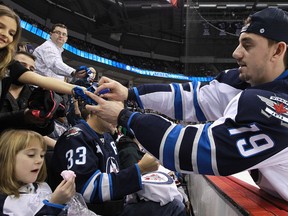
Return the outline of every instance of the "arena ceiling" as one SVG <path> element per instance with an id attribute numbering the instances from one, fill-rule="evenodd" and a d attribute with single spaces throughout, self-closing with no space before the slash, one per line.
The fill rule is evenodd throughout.
<path id="1" fill-rule="evenodd" d="M 288 1 L 242 1 L 238 0 L 216 1 L 200 0 L 196 1 L 190 0 L 178 0 L 178 6 L 173 6 L 166 0 L 145 0 L 141 1 L 129 0 L 36 0 L 32 2 L 31 0 L 3 0 L 3 2 L 11 2 L 18 5 L 36 15 L 42 19 L 47 27 L 51 27 L 51 23 L 63 23 L 67 25 L 70 31 L 78 33 L 79 38 L 88 42 L 100 41 L 109 44 L 109 49 L 113 49 L 127 54 L 125 50 L 137 51 L 134 55 L 146 56 L 156 59 L 175 61 L 179 61 L 187 65 L 195 63 L 210 63 L 214 64 L 219 63 L 228 64 L 236 62 L 231 56 L 238 42 L 237 32 L 241 26 L 244 19 L 250 14 L 258 10 L 268 7 L 277 7 L 288 10 Z M 147 82 L 149 81 L 139 77 L 140 82 Z M 127 81 L 132 77 L 125 77 Z"/>
<path id="2" fill-rule="evenodd" d="M 185 56 L 215 56 L 221 58 L 231 58 L 231 51 L 237 41 L 236 31 L 238 23 L 243 21 L 248 15 L 254 11 L 270 6 L 276 6 L 288 9 L 287 1 L 242 1 L 238 0 L 222 1 L 208 1 L 178 0 L 178 6 L 174 7 L 165 0 L 148 0 L 144 1 L 126 0 L 39 0 L 31 2 L 31 0 L 11 0 L 44 19 L 48 19 L 53 23 L 61 22 L 67 25 L 69 29 L 83 34 L 88 41 L 94 38 L 124 49 L 129 49 L 174 57 Z M 205 25 L 205 23 L 209 25 L 209 36 L 203 37 Z M 225 37 L 219 35 L 221 28 L 229 33 Z M 187 52 L 187 46 L 192 46 L 189 52 Z M 215 43 L 211 50 L 211 43 Z M 229 47 L 228 50 L 222 47 Z"/>

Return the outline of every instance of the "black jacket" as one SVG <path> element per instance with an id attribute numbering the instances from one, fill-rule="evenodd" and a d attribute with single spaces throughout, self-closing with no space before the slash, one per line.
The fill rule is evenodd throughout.
<path id="1" fill-rule="evenodd" d="M 2 81 L 2 91 L 0 103 L 0 132 L 1 132 L 7 129 L 27 129 L 35 131 L 43 135 L 47 135 L 53 132 L 54 128 L 54 122 L 52 121 L 48 123 L 45 127 L 41 127 L 34 124 L 31 124 L 26 121 L 24 115 L 24 111 L 28 106 L 28 100 L 31 94 L 32 90 L 28 85 L 24 85 L 19 97 L 16 100 L 9 92 L 9 88 L 12 84 L 16 84 L 20 85 L 21 84 L 17 81 L 20 76 L 28 70 L 18 62 L 16 61 L 11 64 L 10 68 L 9 76 L 5 77 Z"/>

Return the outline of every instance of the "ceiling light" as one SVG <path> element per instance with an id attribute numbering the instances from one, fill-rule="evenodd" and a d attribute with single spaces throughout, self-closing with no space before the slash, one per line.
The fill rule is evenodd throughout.
<path id="1" fill-rule="evenodd" d="M 216 8 L 217 5 L 215 4 L 199 4 L 199 8 Z"/>
<path id="2" fill-rule="evenodd" d="M 243 4 L 227 4 L 226 7 L 229 8 L 243 8 L 247 5 Z"/>

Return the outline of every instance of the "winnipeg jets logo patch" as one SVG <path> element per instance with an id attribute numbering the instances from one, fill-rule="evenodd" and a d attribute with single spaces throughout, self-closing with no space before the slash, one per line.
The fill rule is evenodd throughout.
<path id="1" fill-rule="evenodd" d="M 145 174 L 142 177 L 142 182 L 147 184 L 172 184 L 174 182 L 172 178 L 167 174 L 162 172 L 156 171 L 157 172 L 153 172 Z"/>
<path id="2" fill-rule="evenodd" d="M 265 114 L 270 117 L 271 116 L 276 117 L 274 118 L 280 119 L 283 123 L 287 123 L 288 125 L 288 101 L 282 98 L 274 96 L 270 96 L 270 98 L 268 98 L 261 96 L 257 95 L 265 104 L 266 102 L 266 106 L 265 110 L 261 110 L 264 111 L 261 113 Z"/>
<path id="3" fill-rule="evenodd" d="M 68 130 L 65 134 L 67 138 L 71 136 L 75 136 L 79 134 L 81 130 L 81 129 L 76 127 L 72 127 L 72 128 Z"/>

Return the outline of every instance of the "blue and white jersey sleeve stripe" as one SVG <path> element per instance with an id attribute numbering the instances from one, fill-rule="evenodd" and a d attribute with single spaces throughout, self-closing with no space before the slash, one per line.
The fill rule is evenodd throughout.
<path id="1" fill-rule="evenodd" d="M 201 83 L 196 81 L 182 84 L 174 83 L 169 85 L 161 84 L 160 85 L 152 84 L 142 85 L 138 87 L 134 87 L 134 93 L 137 103 L 141 108 L 157 110 L 157 111 L 166 115 L 174 119 L 183 120 L 189 122 L 200 122 L 216 120 L 218 118 L 223 115 L 225 108 L 231 99 L 237 94 L 242 91 L 226 84 L 218 82 L 217 80 L 214 80 L 208 85 L 201 87 Z M 225 95 L 221 94 L 225 91 Z"/>

